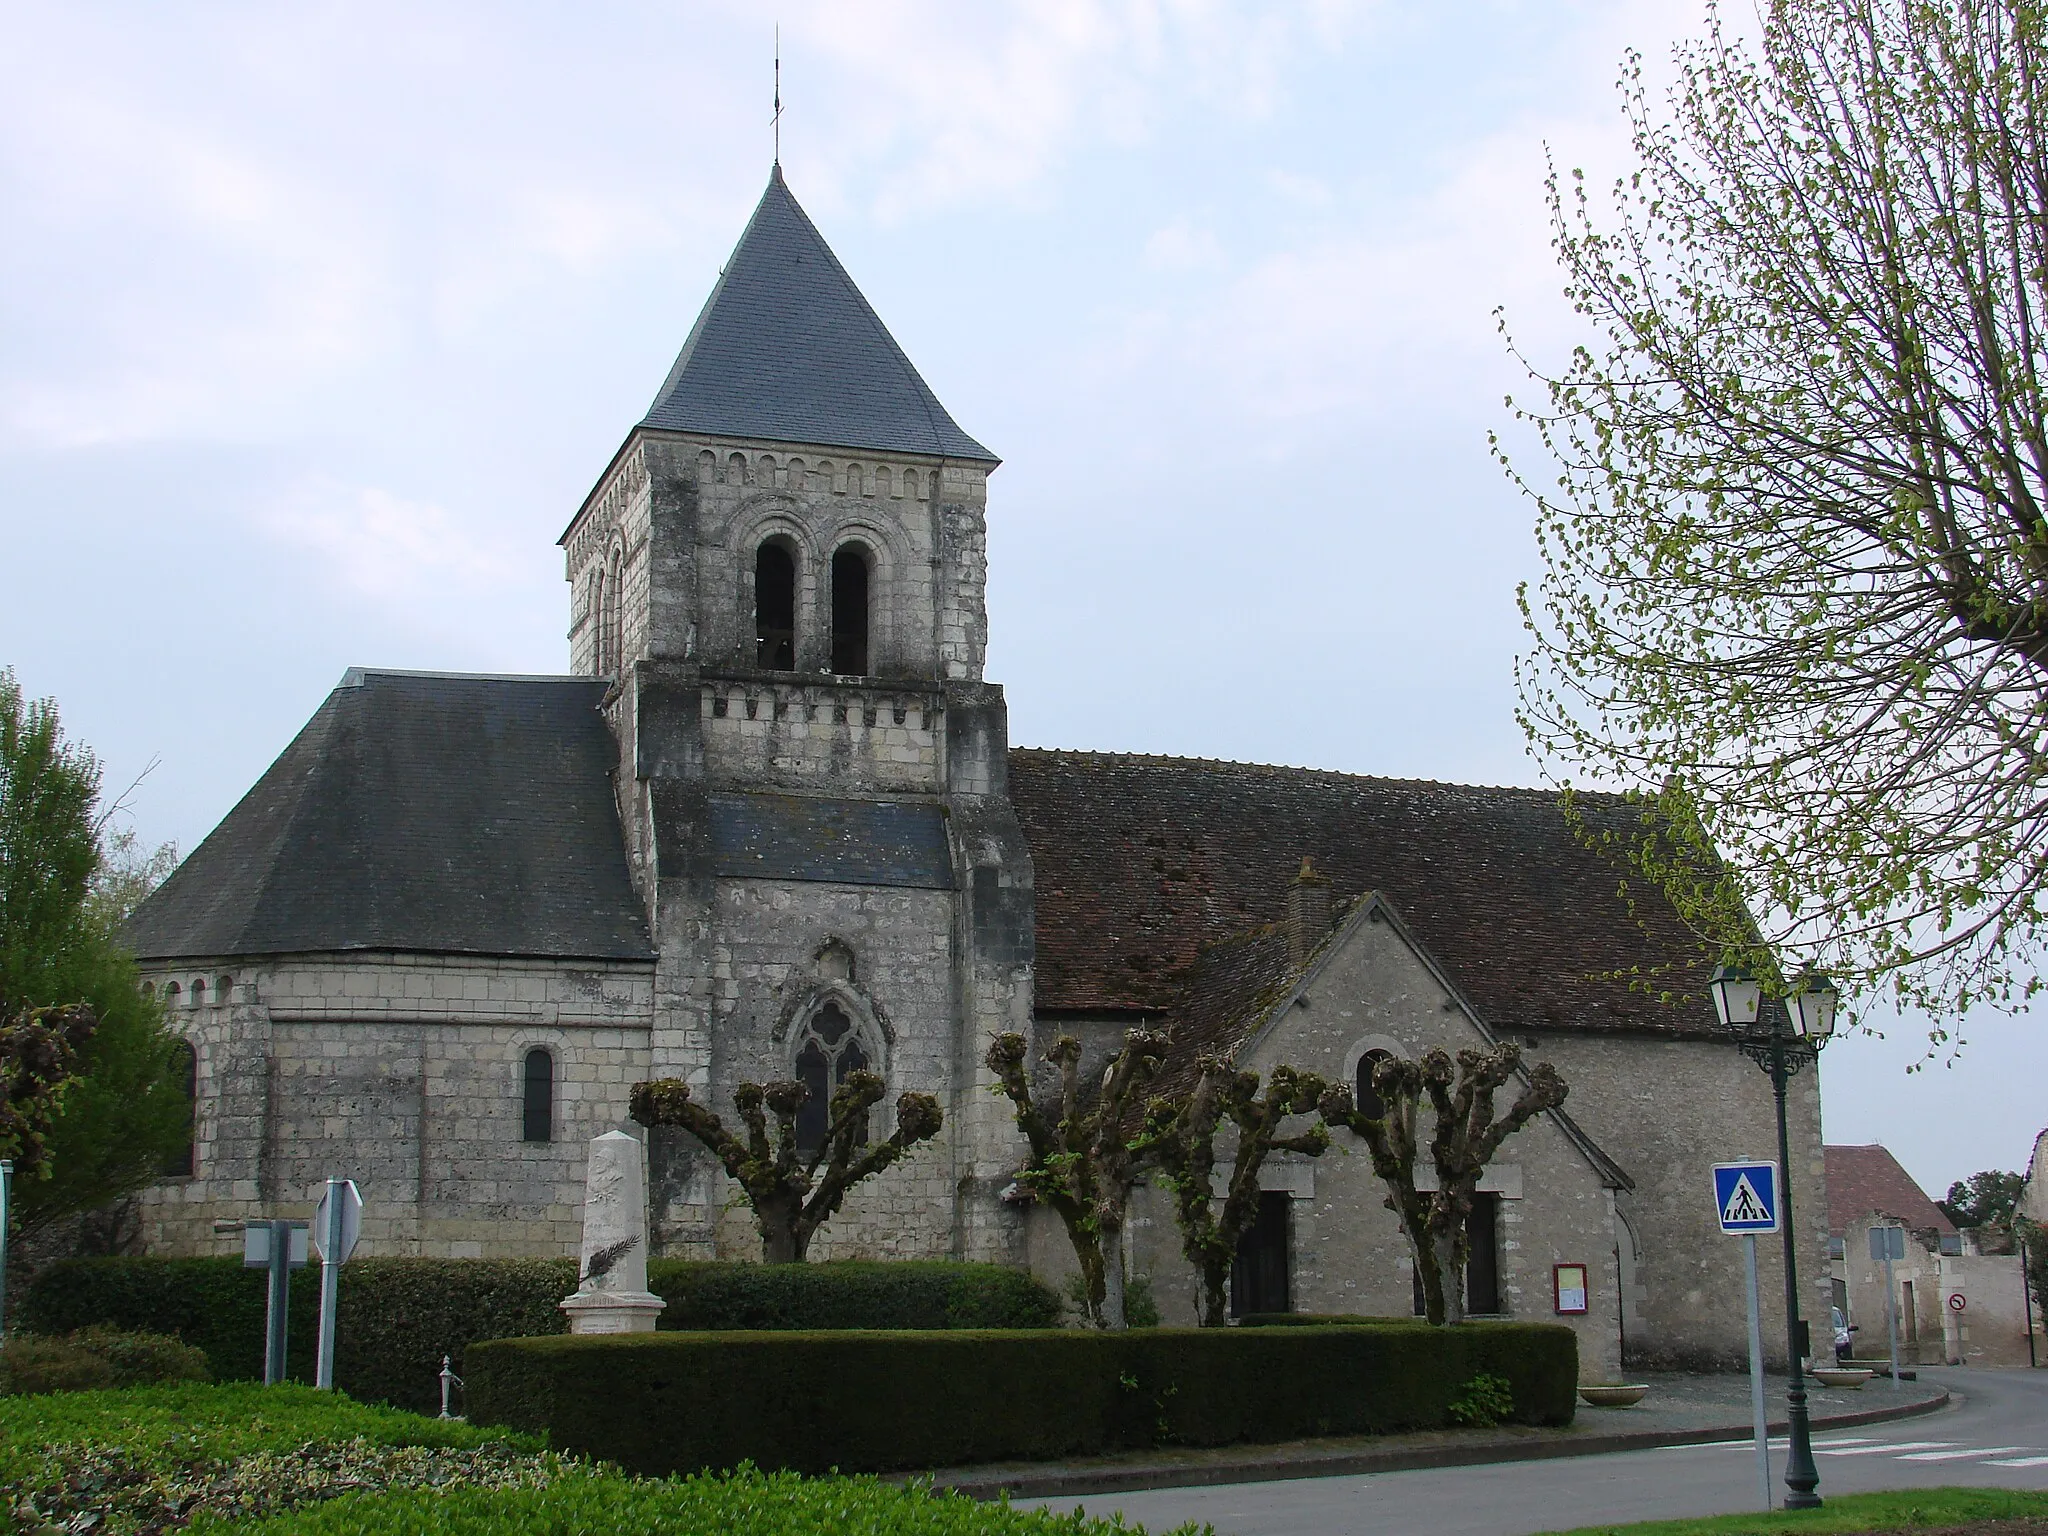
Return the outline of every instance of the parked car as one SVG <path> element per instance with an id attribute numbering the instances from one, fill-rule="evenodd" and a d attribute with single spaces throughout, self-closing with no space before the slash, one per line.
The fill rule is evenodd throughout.
<path id="1" fill-rule="evenodd" d="M 1841 1307 L 1830 1307 L 1835 1358 L 1838 1364 L 1849 1361 L 1853 1348 L 1853 1334 L 1860 1330 L 1860 1325 L 1849 1325 Z"/>

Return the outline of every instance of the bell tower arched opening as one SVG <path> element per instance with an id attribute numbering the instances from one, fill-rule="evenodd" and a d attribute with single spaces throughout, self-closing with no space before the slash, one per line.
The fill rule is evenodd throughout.
<path id="1" fill-rule="evenodd" d="M 831 670 L 838 675 L 866 676 L 870 669 L 870 604 L 871 566 L 867 552 L 857 545 L 847 544 L 834 553 L 831 571 L 832 641 Z"/>
<path id="2" fill-rule="evenodd" d="M 783 541 L 770 539 L 760 545 L 755 556 L 755 591 L 756 665 L 767 670 L 794 670 L 796 666 L 796 564 L 793 552 Z"/>

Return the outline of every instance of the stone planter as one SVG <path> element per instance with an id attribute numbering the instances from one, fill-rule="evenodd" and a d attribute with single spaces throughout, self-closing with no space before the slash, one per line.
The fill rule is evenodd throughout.
<path id="1" fill-rule="evenodd" d="M 1875 1374 L 1869 1369 L 1857 1367 L 1816 1367 L 1810 1372 L 1814 1379 L 1824 1387 L 1833 1388 L 1860 1388 Z"/>
<path id="2" fill-rule="evenodd" d="M 1604 1384 L 1581 1384 L 1578 1390 L 1581 1397 L 1591 1406 L 1616 1408 L 1632 1406 L 1640 1402 L 1647 1394 L 1648 1384 L 1630 1384 L 1608 1383 Z"/>

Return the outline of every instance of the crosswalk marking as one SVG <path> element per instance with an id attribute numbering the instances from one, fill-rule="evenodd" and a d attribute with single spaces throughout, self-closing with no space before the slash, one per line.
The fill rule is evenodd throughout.
<path id="1" fill-rule="evenodd" d="M 2021 1458 L 1989 1461 L 1986 1465 L 2011 1468 L 2027 1468 L 2048 1465 L 2048 1455 L 2035 1455 Z"/>
<path id="2" fill-rule="evenodd" d="M 1897 1458 L 1903 1461 L 1924 1462 L 1940 1462 L 1970 1458 L 2007 1455 L 2030 1448 L 2022 1446 L 2000 1446 L 1924 1452 L 1902 1455 Z"/>
<path id="3" fill-rule="evenodd" d="M 1841 1437 L 1813 1443 L 1815 1450 L 1824 1450 L 1841 1447 L 1875 1444 L 1871 1437 Z M 1782 1447 L 1788 1442 L 1782 1437 L 1774 1436 L 1769 1443 L 1774 1447 Z"/>
<path id="4" fill-rule="evenodd" d="M 1956 1442 L 1906 1442 L 1902 1443 L 1865 1445 L 1861 1447 L 1818 1451 L 1818 1454 L 1845 1457 L 1927 1450 L 1943 1450 L 1955 1447 Z"/>

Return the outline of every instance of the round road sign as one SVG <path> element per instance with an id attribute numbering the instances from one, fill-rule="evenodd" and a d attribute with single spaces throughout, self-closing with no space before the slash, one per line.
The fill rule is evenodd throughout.
<path id="1" fill-rule="evenodd" d="M 1951 1294 L 1946 1301 L 1950 1310 L 1960 1313 L 1966 1309 L 1967 1303 L 1965 1296 L 1961 1294 Z"/>

